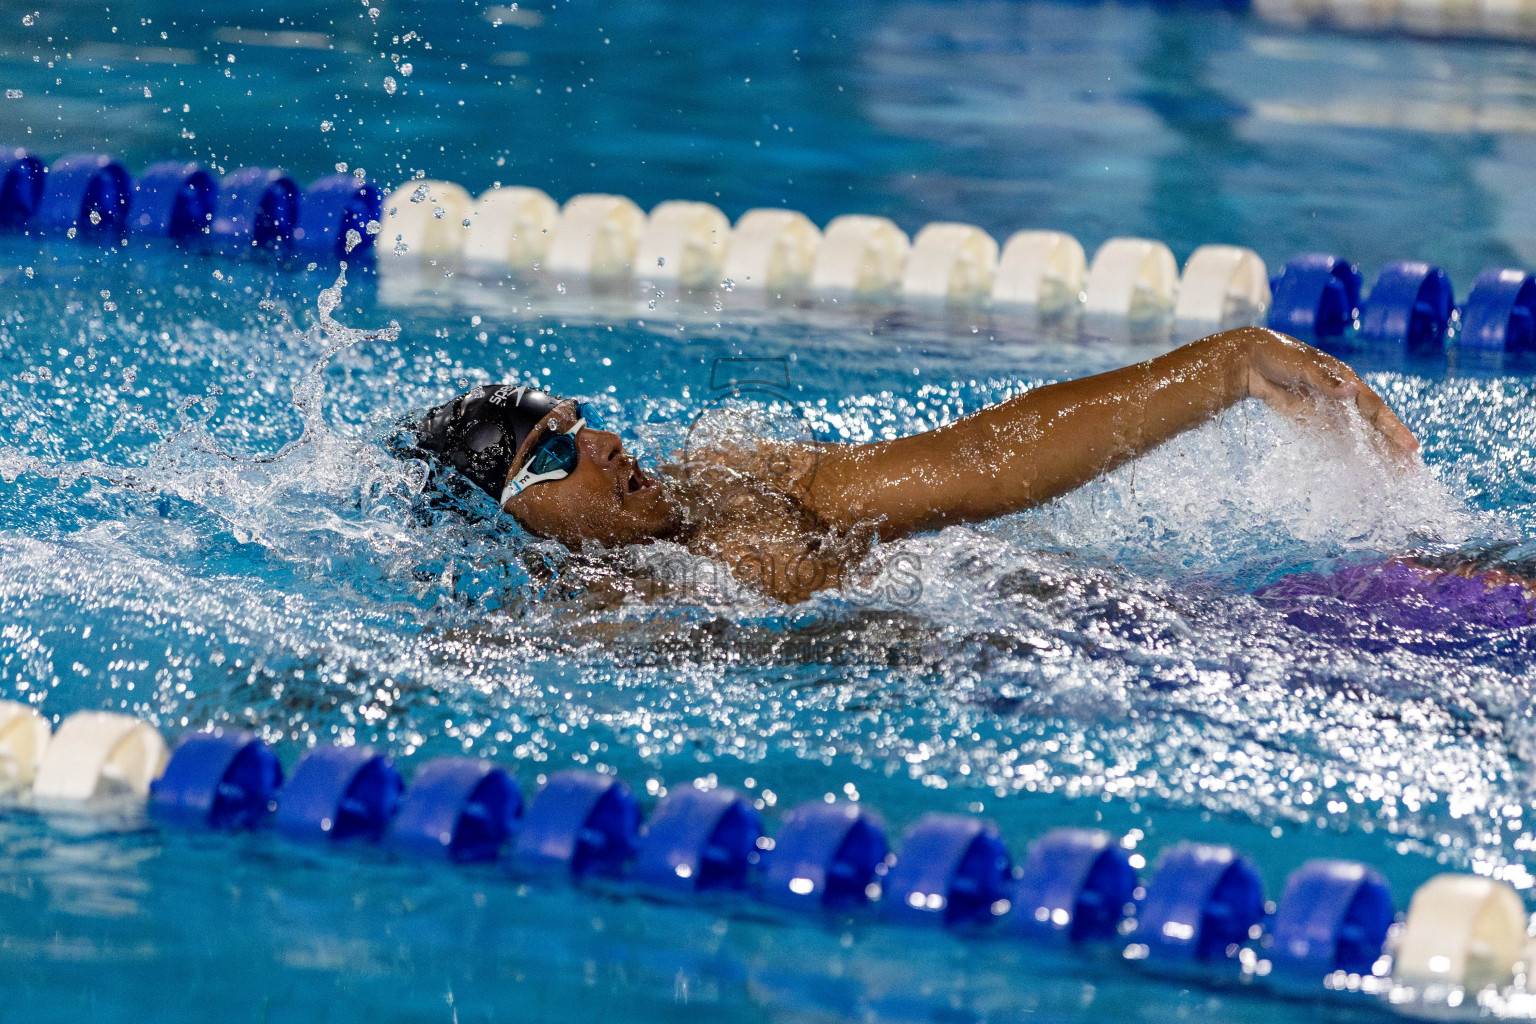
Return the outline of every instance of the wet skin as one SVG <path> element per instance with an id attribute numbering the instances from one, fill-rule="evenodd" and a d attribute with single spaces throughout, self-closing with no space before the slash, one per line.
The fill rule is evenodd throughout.
<path id="1" fill-rule="evenodd" d="M 645 474 L 614 433 L 586 428 L 577 435 L 578 465 L 569 477 L 528 487 L 503 505 L 525 528 L 578 549 L 588 540 L 611 546 L 670 539 L 726 564 L 739 580 L 792 603 L 844 582 L 875 539 L 889 540 L 953 524 L 983 521 L 1023 510 L 1062 495 L 1252 397 L 1299 421 L 1327 425 L 1343 405 L 1356 409 L 1385 456 L 1409 467 L 1419 443 L 1384 402 L 1344 363 L 1283 334 L 1259 328 L 1239 328 L 1205 338 L 1134 366 L 1037 388 L 927 432 L 877 443 L 794 445 L 767 441 L 750 450 L 726 450 L 697 455 L 684 472 L 671 467 L 666 478 Z M 578 413 L 572 401 L 548 415 L 518 450 L 509 479 L 547 432 L 570 429 Z"/>

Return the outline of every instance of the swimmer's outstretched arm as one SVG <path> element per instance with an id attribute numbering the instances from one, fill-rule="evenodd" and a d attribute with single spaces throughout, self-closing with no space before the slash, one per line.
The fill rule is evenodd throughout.
<path id="1" fill-rule="evenodd" d="M 1291 416 L 1306 419 L 1320 399 L 1354 403 L 1389 455 L 1407 460 L 1419 444 L 1385 403 L 1346 364 L 1287 336 L 1261 328 L 1242 328 L 1219 333 L 1131 367 L 1038 388 L 923 434 L 865 445 L 830 445 L 818 448 L 814 470 L 801 478 L 802 501 L 828 525 L 846 529 L 859 522 L 877 521 L 881 538 L 889 539 L 954 523 L 981 521 L 1029 508 L 1070 491 L 1252 396 Z"/>

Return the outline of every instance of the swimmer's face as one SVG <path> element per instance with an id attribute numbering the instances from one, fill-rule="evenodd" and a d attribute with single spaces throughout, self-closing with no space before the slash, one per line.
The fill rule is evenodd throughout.
<path id="1" fill-rule="evenodd" d="M 576 468 L 565 478 L 535 483 L 507 500 L 502 507 L 532 532 L 577 548 L 586 539 L 609 545 L 623 545 L 663 537 L 675 532 L 683 520 L 681 506 L 662 481 L 642 471 L 636 458 L 624 451 L 620 438 L 612 432 L 585 427 L 575 435 L 578 452 Z M 564 401 L 542 419 L 520 447 L 507 477 L 512 479 L 535 447 L 546 437 L 572 429 L 580 415 L 576 401 Z"/>

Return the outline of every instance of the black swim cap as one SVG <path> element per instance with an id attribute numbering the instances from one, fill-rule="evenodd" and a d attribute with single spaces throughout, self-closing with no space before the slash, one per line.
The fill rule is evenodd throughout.
<path id="1" fill-rule="evenodd" d="M 503 384 L 478 387 L 430 411 L 417 429 L 417 446 L 455 468 L 492 496 L 499 498 L 518 449 L 537 424 L 565 399 L 525 386 Z"/>

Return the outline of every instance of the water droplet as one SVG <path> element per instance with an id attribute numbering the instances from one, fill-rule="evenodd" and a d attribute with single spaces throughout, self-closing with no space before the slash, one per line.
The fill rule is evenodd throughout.
<path id="1" fill-rule="evenodd" d="M 361 234 L 354 229 L 348 229 L 345 236 L 345 246 L 344 251 L 349 252 L 363 242 Z"/>
<path id="2" fill-rule="evenodd" d="M 332 130 L 333 126 L 333 122 L 329 120 L 323 120 L 320 125 L 320 130 L 323 132 L 328 132 Z"/>
<path id="3" fill-rule="evenodd" d="M 151 88 L 148 86 L 143 86 L 143 94 L 145 98 L 153 98 L 153 94 Z"/>
<path id="4" fill-rule="evenodd" d="M 467 217 L 462 220 L 462 226 L 466 228 L 471 227 L 471 220 Z"/>
<path id="5" fill-rule="evenodd" d="M 440 219 L 444 218 L 446 213 L 445 209 L 439 206 L 434 206 L 432 213 L 433 219 Z"/>
<path id="6" fill-rule="evenodd" d="M 426 185 L 422 184 L 417 186 L 412 193 L 410 199 L 411 203 L 421 203 L 428 197 L 428 189 Z"/>
<path id="7" fill-rule="evenodd" d="M 336 171 L 339 173 L 345 173 L 348 168 L 348 164 L 345 162 L 338 162 L 334 165 Z"/>
<path id="8" fill-rule="evenodd" d="M 413 65 L 408 62 L 400 65 L 400 74 L 404 77 L 409 77 L 413 71 Z"/>
<path id="9" fill-rule="evenodd" d="M 36 14 L 25 14 L 21 20 L 23 25 L 29 27 L 33 26 L 36 21 Z"/>
<path id="10" fill-rule="evenodd" d="M 727 278 L 721 281 L 721 287 L 723 290 L 729 292 L 734 290 L 734 280 Z"/>
<path id="11" fill-rule="evenodd" d="M 392 95 L 396 93 L 398 87 L 395 79 L 391 76 L 386 76 L 383 80 L 383 87 L 387 94 Z"/>
<path id="12" fill-rule="evenodd" d="M 7 88 L 5 94 L 7 99 L 18 99 L 23 98 L 23 93 L 21 89 Z"/>
<path id="13" fill-rule="evenodd" d="M 394 253 L 398 256 L 404 256 L 408 251 L 408 246 L 401 240 L 398 239 L 393 249 Z"/>
<path id="14" fill-rule="evenodd" d="M 717 300 L 714 304 L 715 311 L 720 311 L 723 309 L 723 305 L 721 301 Z"/>
<path id="15" fill-rule="evenodd" d="M 557 285 L 557 290 L 561 295 L 566 294 L 566 286 L 563 282 L 558 284 Z"/>
<path id="16" fill-rule="evenodd" d="M 658 267 L 663 267 L 665 264 L 665 257 L 658 257 L 657 262 Z"/>

